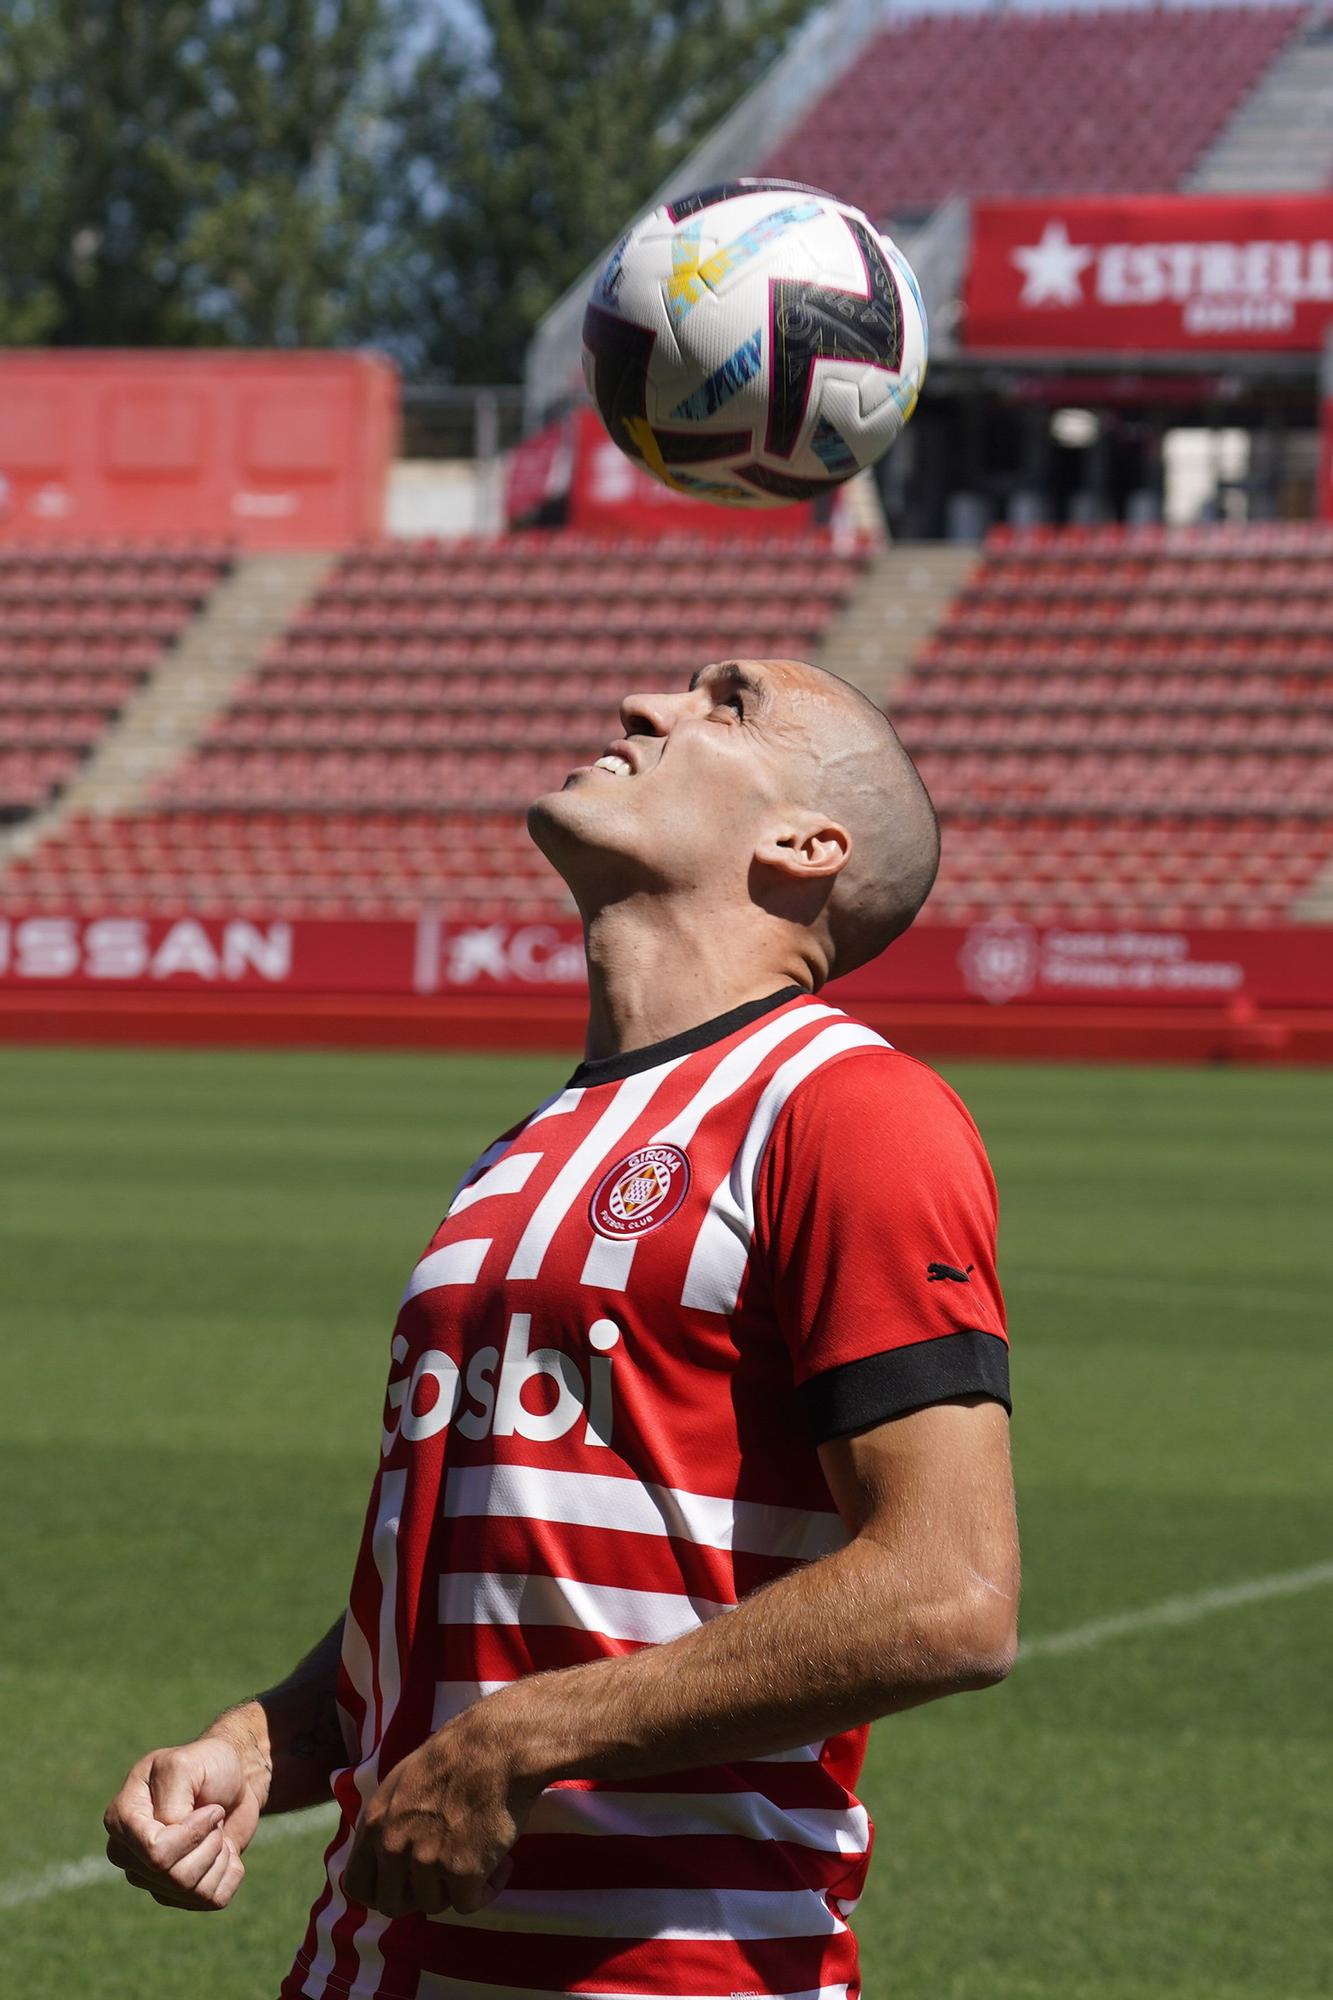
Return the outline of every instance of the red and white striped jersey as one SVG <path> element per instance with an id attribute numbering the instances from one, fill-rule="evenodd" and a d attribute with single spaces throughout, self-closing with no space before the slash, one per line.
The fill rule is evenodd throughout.
<path id="1" fill-rule="evenodd" d="M 505 1891 L 477 1915 L 387 1920 L 346 1899 L 340 1881 L 360 1807 L 396 1763 L 459 1710 L 518 1677 L 666 1642 L 731 1609 L 749 1591 L 841 1546 L 846 1535 L 821 1472 L 817 1444 L 927 1403 L 978 1391 L 1008 1402 L 1007 1351 L 994 1267 L 995 1191 L 978 1134 L 942 1080 L 833 1008 L 791 988 L 645 1051 L 581 1066 L 567 1087 L 477 1160 L 408 1282 L 393 1333 L 380 1462 L 350 1594 L 339 1696 L 359 1760 L 334 1777 L 342 1818 L 284 2000 L 532 2000 L 557 1995 L 852 2000 L 861 1991 L 849 1915 L 864 1884 L 872 1827 L 855 1795 L 865 1731 L 752 1761 L 619 1783 L 561 1782 L 541 1795 L 519 1839 Z"/>

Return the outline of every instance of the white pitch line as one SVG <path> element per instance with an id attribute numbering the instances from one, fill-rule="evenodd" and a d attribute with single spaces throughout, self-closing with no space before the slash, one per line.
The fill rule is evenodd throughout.
<path id="1" fill-rule="evenodd" d="M 8 1910 L 45 1899 L 55 1894 L 96 1885 L 104 1879 L 111 1880 L 115 1872 L 103 1856 L 91 1856 L 75 1862 L 56 1865 L 37 1875 L 16 1878 L 0 1886 L 0 1910 Z"/>
<path id="2" fill-rule="evenodd" d="M 1333 1560 L 1190 1595 L 1177 1595 L 1141 1609 L 1094 1620 L 1058 1633 L 1035 1637 L 1019 1646 L 1019 1662 L 1093 1650 L 1108 1641 L 1145 1631 L 1187 1625 L 1215 1614 L 1333 1584 Z M 121 1880 L 119 1873 L 100 1855 L 50 1867 L 41 1873 L 0 1884 L 0 1910 L 16 1909 L 68 1891 Z M 337 1813 L 332 1805 L 325 1805 L 260 1823 L 253 1844 L 264 1844 L 331 1828 Z"/>
<path id="3" fill-rule="evenodd" d="M 1067 1630 L 1026 1641 L 1019 1648 L 1019 1661 L 1091 1650 L 1112 1639 L 1144 1631 L 1185 1625 L 1218 1613 L 1271 1599 L 1293 1595 L 1333 1582 L 1333 1560 L 1300 1569 L 1193 1594 L 1173 1597 L 1135 1611 L 1104 1617 Z"/>
<path id="4" fill-rule="evenodd" d="M 0 1883 L 0 1910 L 8 1910 L 41 1901 L 66 1891 L 123 1881 L 123 1876 L 101 1853 L 71 1863 L 59 1864 L 37 1874 Z M 330 1803 L 261 1822 L 250 1846 L 280 1841 L 314 1832 L 331 1830 L 337 1818 L 336 1808 Z"/>

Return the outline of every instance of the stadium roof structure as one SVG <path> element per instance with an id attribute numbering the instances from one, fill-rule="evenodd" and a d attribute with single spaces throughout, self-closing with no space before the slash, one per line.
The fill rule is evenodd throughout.
<path id="1" fill-rule="evenodd" d="M 642 213 L 691 190 L 753 173 L 760 158 L 795 129 L 817 97 L 831 85 L 882 28 L 891 10 L 883 0 L 834 0 L 800 28 L 788 49 L 643 204 Z M 580 380 L 581 327 L 587 295 L 616 237 L 632 218 L 619 218 L 606 247 L 546 314 L 528 350 L 526 380 L 528 416 L 533 421 L 571 395 Z"/>
<path id="2" fill-rule="evenodd" d="M 1333 31 L 1323 13 L 1283 0 L 1120 0 L 1109 8 L 1078 0 L 1011 0 L 1001 10 L 970 0 L 834 0 L 801 28 L 786 52 L 645 203 L 642 212 L 698 187 L 753 174 L 808 181 L 857 202 L 894 235 L 918 274 L 930 319 L 933 361 L 957 359 L 953 335 L 968 250 L 970 201 L 974 197 L 1333 187 Z M 529 347 L 525 400 L 530 424 L 579 393 L 582 311 L 607 249 L 550 310 Z M 942 72 L 950 77 L 949 101 L 938 106 L 939 132 L 932 138 L 931 82 Z M 993 78 L 1004 105 L 992 121 L 981 115 Z M 899 128 L 887 125 L 897 91 L 904 110 Z M 1143 31 L 1127 32 L 1136 13 L 1145 16 Z M 1160 60 L 1163 38 L 1172 44 L 1171 60 Z M 846 115 L 823 115 L 835 103 Z"/>

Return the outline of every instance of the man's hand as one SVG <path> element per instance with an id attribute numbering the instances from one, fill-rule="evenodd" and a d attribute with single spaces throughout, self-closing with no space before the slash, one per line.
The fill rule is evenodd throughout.
<path id="1" fill-rule="evenodd" d="M 393 1918 L 414 1911 L 433 1916 L 451 1908 L 466 1914 L 484 1907 L 502 1890 L 511 1870 L 507 1857 L 543 1784 L 517 1771 L 513 1754 L 514 1734 L 497 1726 L 506 1699 L 492 1695 L 454 1719 L 398 1764 L 382 1782 L 365 1807 L 342 1880 L 348 1897 Z"/>
<path id="2" fill-rule="evenodd" d="M 198 1911 L 221 1910 L 231 1901 L 246 1873 L 241 1859 L 262 1813 L 286 1812 L 326 1800 L 333 1770 L 349 1756 L 335 1695 L 344 1620 L 341 1616 L 282 1683 L 223 1712 L 203 1735 L 188 1744 L 152 1751 L 136 1763 L 104 1815 L 109 1860 L 163 1905 Z"/>
<path id="3" fill-rule="evenodd" d="M 189 1744 L 152 1751 L 136 1762 L 104 1816 L 109 1860 L 162 1905 L 195 1911 L 220 1911 L 231 1901 L 246 1872 L 241 1857 L 255 1830 L 262 1804 L 239 1748 L 224 1735 L 208 1735 Z"/>
<path id="4" fill-rule="evenodd" d="M 388 1916 L 479 1910 L 506 1885 L 506 1857 L 542 1789 L 570 1778 L 616 1781 L 746 1760 L 830 1737 L 880 1716 L 1003 1679 L 1013 1658 L 1019 1576 L 1006 1413 L 994 1400 L 977 1394 L 917 1411 L 820 1449 L 824 1471 L 852 1537 L 844 1548 L 752 1593 L 730 1612 L 657 1647 L 522 1678 L 476 1702 L 394 1767 L 365 1806 L 342 1882 L 349 1897 Z"/>

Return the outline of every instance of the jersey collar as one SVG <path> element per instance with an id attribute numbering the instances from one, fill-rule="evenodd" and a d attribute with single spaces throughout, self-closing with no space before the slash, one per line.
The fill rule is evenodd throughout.
<path id="1" fill-rule="evenodd" d="M 618 1082 L 663 1063 L 694 1054 L 722 1040 L 792 1000 L 812 997 L 804 987 L 792 983 L 775 993 L 744 1004 L 674 1036 L 639 1049 L 581 1063 L 570 1078 L 567 1087 L 591 1087 L 605 1083 Z"/>

